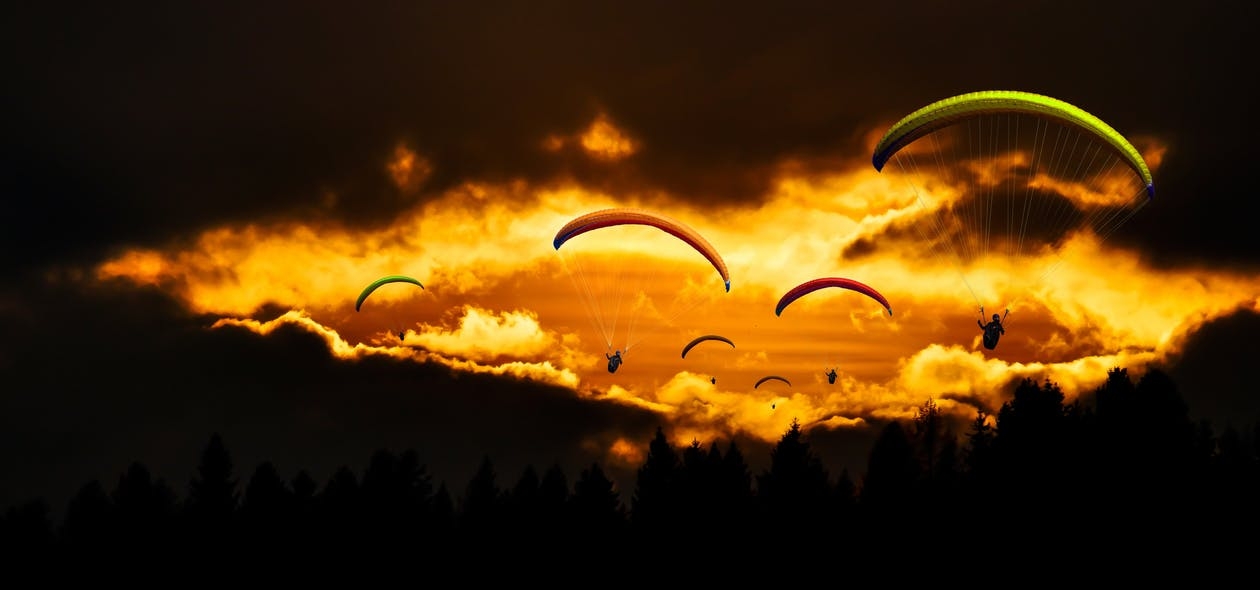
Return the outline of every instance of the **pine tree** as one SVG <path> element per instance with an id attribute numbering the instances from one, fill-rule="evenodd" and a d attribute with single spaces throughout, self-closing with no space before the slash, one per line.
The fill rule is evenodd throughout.
<path id="1" fill-rule="evenodd" d="M 234 524 L 239 499 L 238 482 L 234 475 L 231 457 L 218 433 L 214 433 L 202 452 L 196 475 L 190 482 L 186 508 L 194 542 L 201 541 L 214 544 L 223 542 Z"/>
<path id="2" fill-rule="evenodd" d="M 637 469 L 635 490 L 632 496 L 630 517 L 636 529 L 648 534 L 667 534 L 676 528 L 680 514 L 679 497 L 680 458 L 665 436 L 662 428 L 658 426 L 655 436 L 649 445 L 648 453 L 643 465 Z"/>

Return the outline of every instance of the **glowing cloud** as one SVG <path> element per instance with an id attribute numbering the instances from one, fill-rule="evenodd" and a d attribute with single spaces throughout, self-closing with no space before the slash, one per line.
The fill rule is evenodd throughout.
<path id="1" fill-rule="evenodd" d="M 387 164 L 387 170 L 396 187 L 405 192 L 415 192 L 426 181 L 433 171 L 432 166 L 429 161 L 403 145 L 395 147 L 394 158 Z"/>
<path id="2" fill-rule="evenodd" d="M 505 356 L 519 358 L 544 355 L 559 344 L 559 338 L 542 330 L 535 313 L 521 310 L 498 313 L 468 305 L 462 307 L 463 314 L 460 318 L 456 329 L 450 330 L 423 323 L 418 330 L 408 333 L 405 342 L 409 344 L 417 344 L 429 350 L 443 354 L 461 356 L 476 360 L 485 360 Z"/>
<path id="3" fill-rule="evenodd" d="M 637 152 L 637 144 L 622 131 L 615 126 L 605 115 L 600 115 L 580 137 L 580 144 L 587 153 L 594 157 L 606 160 L 621 160 Z"/>
<path id="4" fill-rule="evenodd" d="M 218 326 L 237 325 L 265 335 L 284 323 L 317 333 L 339 359 L 376 355 L 444 364 L 452 370 L 534 380 L 567 387 L 583 399 L 647 409 L 660 415 L 672 440 L 713 440 L 741 432 L 775 442 L 796 418 L 809 428 L 858 428 L 875 419 L 910 419 L 926 399 L 935 399 L 943 412 L 964 419 L 1001 406 L 1012 378 L 1054 379 L 1070 398 L 1091 391 L 1115 365 L 1136 369 L 1177 352 L 1187 332 L 1241 305 L 1256 306 L 1260 278 L 1213 269 L 1153 269 L 1139 256 L 1102 243 L 1088 234 L 1069 235 L 1050 248 L 1000 260 L 978 259 L 987 266 L 963 284 L 956 266 L 934 254 L 912 224 L 932 214 L 903 183 L 873 170 L 866 161 L 823 173 L 799 162 L 783 162 L 778 180 L 760 202 L 705 210 L 671 195 L 598 192 L 577 184 L 484 183 L 472 178 L 400 213 L 389 227 L 361 230 L 333 224 L 274 223 L 215 227 L 176 247 L 127 251 L 95 268 L 95 278 L 162 287 L 197 312 L 220 315 Z M 712 280 L 712 270 L 691 250 L 623 240 L 600 245 L 634 272 L 649 267 L 664 280 L 646 281 L 632 300 L 643 304 L 642 340 L 616 374 L 607 373 L 603 341 L 551 242 L 557 229 L 580 213 L 611 207 L 661 207 L 705 236 L 722 253 L 731 274 L 733 289 L 673 317 L 663 312 L 670 299 L 711 285 L 689 282 L 688 268 Z M 875 287 L 895 305 L 896 318 L 857 297 L 820 301 L 775 318 L 774 303 L 787 288 L 819 276 L 846 276 Z M 553 136 L 544 142 L 557 151 L 570 143 L 615 165 L 639 147 L 603 116 L 578 136 Z M 981 350 L 972 289 L 984 301 L 1011 300 L 1011 324 L 996 352 Z M 416 277 L 426 288 L 395 297 L 388 293 L 356 314 L 353 299 L 370 280 L 392 273 Z M 419 188 L 431 171 L 424 157 L 400 147 L 384 171 L 399 189 Z M 679 359 L 679 350 L 696 334 L 721 333 L 740 344 L 723 357 Z M 962 180 L 929 178 L 933 192 L 948 202 L 963 194 Z M 1015 284 L 1012 274 L 1056 264 L 1056 271 L 1033 286 Z M 612 438 L 600 442 L 611 456 L 629 455 L 643 443 Z M 787 376 L 795 387 L 752 389 L 757 378 L 771 373 Z M 267 322 L 245 319 L 269 304 L 293 310 Z M 1094 184 L 1080 200 L 1105 201 L 1110 188 Z M 837 367 L 844 377 L 830 385 L 822 375 L 825 367 Z M 1165 148 L 1156 145 L 1143 151 L 1154 167 Z M 1086 189 L 1063 185 L 1065 194 Z"/>

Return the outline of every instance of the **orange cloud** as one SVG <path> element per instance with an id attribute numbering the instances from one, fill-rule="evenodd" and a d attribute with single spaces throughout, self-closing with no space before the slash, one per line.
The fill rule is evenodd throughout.
<path id="1" fill-rule="evenodd" d="M 283 322 L 317 333 L 340 359 L 375 354 L 441 363 L 456 370 L 535 380 L 571 388 L 576 396 L 656 411 L 676 440 L 712 440 L 740 432 L 776 441 L 795 418 L 809 427 L 852 428 L 873 419 L 909 419 L 926 399 L 936 399 L 943 411 L 970 418 L 977 403 L 995 409 L 1007 393 L 999 390 L 1013 375 L 1055 379 L 1070 397 L 1091 390 L 1112 366 L 1141 366 L 1177 352 L 1186 332 L 1241 305 L 1257 306 L 1260 278 L 1208 268 L 1152 269 L 1139 257 L 1084 233 L 1071 235 L 1056 247 L 1012 256 L 980 256 L 966 269 L 937 255 L 912 230 L 897 238 L 888 231 L 929 214 L 902 180 L 864 165 L 820 174 L 786 161 L 773 188 L 760 203 L 725 206 L 719 216 L 678 199 L 673 207 L 632 192 L 609 194 L 577 185 L 465 182 L 399 215 L 390 227 L 359 230 L 332 224 L 279 223 L 223 226 L 204 232 L 186 246 L 126 251 L 96 268 L 95 278 L 161 286 L 198 312 L 219 314 L 221 325 L 240 325 L 265 335 Z M 721 252 L 732 275 L 732 289 L 725 293 L 713 269 L 695 251 L 651 227 L 591 233 L 557 251 L 551 246 L 555 231 L 576 215 L 611 206 L 638 206 L 650 202 L 695 228 Z M 774 304 L 788 288 L 821 275 L 851 277 L 876 287 L 893 304 L 893 318 L 863 296 L 821 295 L 774 316 Z M 584 302 L 582 285 L 573 281 L 569 246 L 578 247 L 603 287 L 632 287 L 621 314 L 608 314 L 602 323 Z M 1011 306 L 1010 329 L 996 352 L 979 348 L 978 304 Z M 352 303 L 364 285 L 385 274 L 409 274 L 424 283 L 423 291 L 379 293 L 358 313 Z M 703 332 L 722 334 L 737 343 L 726 357 L 680 358 L 681 346 Z M 583 137 L 605 137 L 591 144 L 625 158 L 624 133 L 595 122 Z M 628 332 L 638 339 L 617 374 L 606 371 L 605 347 L 626 342 Z M 247 318 L 267 303 L 293 310 L 268 323 Z M 785 374 L 795 386 L 753 389 L 755 379 L 768 374 Z M 952 199 L 966 188 L 942 177 L 932 179 L 936 193 Z M 856 257 L 844 253 L 863 240 L 877 240 L 877 246 Z M 837 367 L 843 377 L 831 385 L 821 376 L 827 367 Z M 397 152 L 387 171 L 403 170 L 406 153 Z M 403 343 L 386 334 L 405 331 Z M 1029 270 L 1054 268 L 1044 277 Z"/>
<path id="2" fill-rule="evenodd" d="M 606 160 L 620 160 L 634 154 L 638 148 L 636 143 L 610 121 L 606 115 L 601 115 L 579 136 L 580 144 L 587 153 L 594 157 Z"/>
<path id="3" fill-rule="evenodd" d="M 394 157 L 387 165 L 387 169 L 396 187 L 405 192 L 415 192 L 426 181 L 433 171 L 432 166 L 428 160 L 405 146 L 400 145 L 395 148 Z"/>
<path id="4" fill-rule="evenodd" d="M 429 350 L 443 354 L 464 357 L 476 360 L 486 360 L 505 356 L 519 358 L 543 356 L 560 344 L 560 338 L 541 329 L 535 313 L 524 310 L 505 312 L 499 314 L 472 306 L 463 306 L 458 328 L 451 330 L 428 324 L 421 324 L 418 330 L 408 332 L 405 343 L 419 345 Z"/>

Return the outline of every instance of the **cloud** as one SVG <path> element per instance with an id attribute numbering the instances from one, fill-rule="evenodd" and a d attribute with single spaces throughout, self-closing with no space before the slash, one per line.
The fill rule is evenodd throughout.
<path id="1" fill-rule="evenodd" d="M 1054 250 L 983 260 L 965 284 L 950 262 L 919 252 L 910 234 L 888 240 L 890 228 L 924 214 L 911 193 L 893 187 L 884 175 L 866 168 L 825 172 L 786 161 L 765 201 L 706 214 L 687 203 L 656 195 L 656 204 L 694 227 L 721 251 L 733 275 L 731 292 L 712 291 L 713 270 L 694 250 L 651 227 L 592 233 L 558 253 L 550 244 L 555 230 L 577 214 L 611 206 L 651 204 L 647 195 L 612 195 L 577 184 L 463 183 L 400 214 L 391 225 L 371 229 L 283 222 L 214 228 L 172 249 L 129 249 L 98 267 L 96 277 L 168 289 L 197 313 L 221 314 L 226 322 L 289 322 L 317 333 L 341 359 L 375 355 L 431 361 L 461 372 L 492 374 L 562 385 L 584 399 L 638 408 L 658 414 L 684 437 L 747 436 L 774 441 L 794 418 L 823 427 L 861 427 L 880 420 L 907 419 L 929 397 L 960 418 L 999 407 L 1015 376 L 1058 380 L 1070 397 L 1090 391 L 1112 366 L 1142 366 L 1176 352 L 1181 334 L 1253 297 L 1259 287 L 1253 276 L 1202 269 L 1154 269 L 1139 255 L 1079 233 Z M 895 316 L 858 294 L 815 294 L 775 318 L 772 305 L 791 286 L 819 276 L 844 276 L 875 286 L 891 301 Z M 640 289 L 634 315 L 600 320 L 584 305 L 576 282 L 574 261 L 579 254 L 594 286 Z M 979 348 L 975 300 L 1010 302 L 1009 332 L 996 352 L 986 354 Z M 738 343 L 734 356 L 717 362 L 677 358 L 681 346 L 700 333 L 719 333 Z M 369 280 L 394 272 L 418 277 L 426 288 L 378 293 L 361 312 L 347 312 L 352 297 Z M 615 376 L 604 371 L 603 349 L 610 334 L 620 339 L 632 316 L 639 341 Z M 756 378 L 777 372 L 799 384 L 787 392 L 752 390 Z M 1026 268 L 1055 268 L 1032 286 L 1013 280 Z M 251 317 L 269 304 L 301 312 L 272 319 Z M 823 367 L 838 366 L 845 377 L 833 387 L 819 380 Z M 872 239 L 882 242 L 859 257 L 843 255 L 853 244 Z M 390 333 L 405 332 L 403 347 Z"/>
<path id="2" fill-rule="evenodd" d="M 617 128 L 605 115 L 601 114 L 579 138 L 580 145 L 589 154 L 594 157 L 606 160 L 621 160 L 634 154 L 638 148 L 635 141 L 626 136 L 625 132 Z"/>
<path id="3" fill-rule="evenodd" d="M 421 324 L 418 330 L 408 334 L 404 342 L 417 344 L 426 349 L 443 354 L 460 356 L 478 360 L 491 359 L 504 356 L 518 358 L 543 355 L 560 343 L 558 337 L 543 332 L 535 313 L 525 310 L 506 311 L 499 314 L 472 306 L 463 306 L 457 329 L 448 330 L 440 326 Z"/>

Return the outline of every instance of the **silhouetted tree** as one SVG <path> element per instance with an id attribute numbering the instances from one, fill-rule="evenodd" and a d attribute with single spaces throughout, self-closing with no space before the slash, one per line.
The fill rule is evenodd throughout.
<path id="1" fill-rule="evenodd" d="M 719 530 L 741 528 L 755 517 L 755 497 L 753 489 L 753 477 L 744 455 L 735 441 L 731 440 L 721 458 L 718 472 L 717 495 L 714 500 L 722 517 L 723 523 Z"/>
<path id="2" fill-rule="evenodd" d="M 363 516 L 360 485 L 358 479 L 349 467 L 343 465 L 337 469 L 325 485 L 318 497 L 318 521 L 322 523 L 320 539 L 325 548 L 335 550 L 360 537 L 363 529 L 362 522 Z"/>
<path id="3" fill-rule="evenodd" d="M 114 506 L 100 480 L 92 480 L 83 485 L 69 502 L 58 537 L 71 549 L 77 553 L 92 554 L 108 553 L 113 551 L 113 539 L 117 532 L 117 525 L 114 515 Z"/>
<path id="4" fill-rule="evenodd" d="M 230 455 L 218 433 L 214 433 L 202 452 L 196 475 L 191 481 L 185 508 L 193 541 L 218 545 L 226 540 L 234 524 L 239 498 L 238 484 Z"/>
<path id="5" fill-rule="evenodd" d="M 631 501 L 630 518 L 636 529 L 651 534 L 668 534 L 678 529 L 680 509 L 680 498 L 678 490 L 681 462 L 678 454 L 666 438 L 662 428 L 658 426 L 644 462 L 637 470 L 635 488 Z"/>
<path id="6" fill-rule="evenodd" d="M 614 483 L 606 475 L 598 463 L 593 463 L 587 468 L 582 470 L 574 485 L 574 491 L 570 501 L 575 521 L 578 525 L 577 536 L 589 548 L 603 552 L 610 549 L 609 544 L 619 544 L 622 540 L 628 521 L 626 512 Z"/>
<path id="7" fill-rule="evenodd" d="M 920 501 L 925 503 L 920 512 L 923 516 L 938 519 L 948 518 L 958 513 L 954 506 L 957 496 L 957 489 L 961 484 L 958 439 L 935 400 L 930 398 L 918 408 L 911 424 L 910 440 L 919 461 L 920 480 L 917 486 Z"/>
<path id="8" fill-rule="evenodd" d="M 558 463 L 554 463 L 543 475 L 539 486 L 538 497 L 539 519 L 544 522 L 547 530 L 553 530 L 568 531 L 572 530 L 572 519 L 569 513 L 568 501 L 571 493 L 567 477 Z"/>
<path id="9" fill-rule="evenodd" d="M 1026 515 L 1046 514 L 1046 505 L 1062 499 L 1060 493 L 1065 490 L 1064 469 L 1068 457 L 1064 454 L 1066 425 L 1063 402 L 1064 396 L 1057 384 L 1047 381 L 1039 386 L 1035 380 L 1025 378 L 1017 385 L 1011 400 L 1003 404 L 997 418 L 994 448 L 1004 478 L 1000 493 L 1006 498 L 1020 503 L 1019 512 Z"/>
<path id="10" fill-rule="evenodd" d="M 240 508 L 241 523 L 243 527 L 243 539 L 252 549 L 267 548 L 273 549 L 287 545 L 289 541 L 288 537 L 295 523 L 295 513 L 293 509 L 293 494 L 279 474 L 273 462 L 265 461 L 256 466 L 255 470 L 247 484 Z"/>
<path id="11" fill-rule="evenodd" d="M 169 547 L 172 535 L 175 531 L 176 496 L 172 488 L 161 479 L 154 480 L 147 467 L 138 462 L 133 462 L 121 476 L 111 496 L 116 510 L 119 549 L 130 552 L 151 552 L 158 548 Z"/>
<path id="12" fill-rule="evenodd" d="M 841 472 L 833 486 L 833 510 L 837 524 L 848 529 L 854 527 L 857 523 L 859 497 L 857 484 L 846 467 Z"/>
<path id="13" fill-rule="evenodd" d="M 989 423 L 989 415 L 982 410 L 977 410 L 976 416 L 971 423 L 970 428 L 966 436 L 966 443 L 962 453 L 962 482 L 965 510 L 972 511 L 988 505 L 990 496 L 995 493 L 997 473 L 999 467 L 993 447 L 996 434 L 994 429 Z"/>
<path id="14" fill-rule="evenodd" d="M 871 523 L 883 532 L 903 526 L 905 519 L 917 509 L 915 492 L 922 473 L 921 464 L 913 449 L 908 435 L 900 422 L 892 421 L 883 427 L 869 454 L 867 471 L 859 495 L 860 502 Z"/>
<path id="15" fill-rule="evenodd" d="M 0 554 L 10 561 L 6 573 L 12 575 L 18 566 L 24 570 L 36 565 L 28 561 L 35 559 L 42 561 L 50 556 L 56 537 L 49 507 L 43 499 L 33 499 L 8 508 L 0 519 Z"/>
<path id="16" fill-rule="evenodd" d="M 293 508 L 298 518 L 304 520 L 313 518 L 317 498 L 318 484 L 305 469 L 298 471 L 291 481 L 290 486 L 292 494 Z"/>
<path id="17" fill-rule="evenodd" d="M 398 460 L 394 453 L 385 449 L 377 449 L 371 456 L 360 483 L 360 499 L 363 518 L 364 538 L 362 542 L 371 545 L 375 550 L 385 546 L 396 546 L 401 540 L 401 530 L 400 526 L 406 491 L 404 485 L 400 480 Z"/>
<path id="18" fill-rule="evenodd" d="M 789 428 L 772 450 L 769 468 L 757 477 L 757 496 L 765 511 L 767 525 L 780 532 L 800 532 L 818 523 L 814 520 L 820 516 L 830 521 L 827 513 L 830 506 L 831 492 L 829 476 L 822 463 L 805 440 L 798 420 L 794 419 Z"/>
<path id="19" fill-rule="evenodd" d="M 428 471 L 428 466 L 421 462 L 419 454 L 415 449 L 406 449 L 399 455 L 396 476 L 402 503 L 399 517 L 405 528 L 410 529 L 423 526 L 428 519 L 432 506 L 434 492 L 433 477 Z"/>
<path id="20" fill-rule="evenodd" d="M 459 519 L 458 523 L 461 537 L 479 547 L 493 545 L 497 548 L 502 540 L 498 535 L 503 515 L 503 501 L 502 492 L 497 483 L 497 475 L 489 456 L 484 456 L 478 469 L 467 484 L 463 498 L 458 510 Z"/>
<path id="21" fill-rule="evenodd" d="M 454 538 L 457 530 L 457 510 L 453 498 L 444 481 L 438 487 L 433 497 L 431 510 L 428 516 L 426 541 L 435 541 L 444 545 Z"/>
<path id="22" fill-rule="evenodd" d="M 698 439 L 693 439 L 691 443 L 682 450 L 675 493 L 679 502 L 678 525 L 692 536 L 712 532 L 711 523 L 715 519 L 712 513 L 714 509 L 713 500 L 716 493 L 716 471 L 720 463 L 720 452 L 717 456 L 717 462 L 711 462 L 709 453 L 702 447 Z"/>
<path id="23" fill-rule="evenodd" d="M 938 496 L 943 498 L 949 494 L 952 486 L 956 483 L 958 469 L 957 440 L 944 415 L 935 400 L 929 398 L 917 409 L 911 425 L 910 439 L 919 462 L 921 476 L 924 481 L 923 489 L 928 493 L 929 497 Z"/>
<path id="24" fill-rule="evenodd" d="M 527 464 L 515 484 L 508 492 L 505 501 L 505 524 L 507 531 L 517 543 L 526 538 L 531 534 L 536 534 L 545 523 L 542 519 L 540 501 L 540 491 L 541 481 L 536 470 L 532 464 Z"/>

